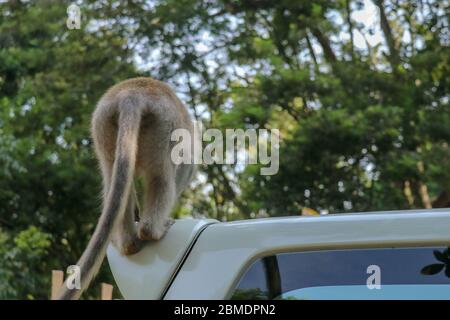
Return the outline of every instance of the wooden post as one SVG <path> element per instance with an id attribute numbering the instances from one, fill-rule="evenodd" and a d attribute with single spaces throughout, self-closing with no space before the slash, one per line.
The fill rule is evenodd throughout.
<path id="1" fill-rule="evenodd" d="M 63 284 L 64 278 L 64 272 L 60 270 L 52 270 L 52 279 L 51 296 L 51 300 L 57 299 L 56 298 L 57 294 L 59 290 Z"/>
<path id="2" fill-rule="evenodd" d="M 105 283 L 101 283 L 101 300 L 112 300 L 112 298 L 113 286 L 109 284 Z"/>

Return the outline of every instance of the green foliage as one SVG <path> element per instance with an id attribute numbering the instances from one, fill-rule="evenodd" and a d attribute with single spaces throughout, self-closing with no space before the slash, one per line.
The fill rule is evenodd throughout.
<path id="1" fill-rule="evenodd" d="M 51 244 L 50 240 L 51 236 L 38 230 L 35 226 L 31 226 L 25 230 L 18 233 L 14 240 L 15 246 L 21 251 L 28 254 L 32 257 L 39 257 L 47 254 L 47 250 Z"/>
<path id="2" fill-rule="evenodd" d="M 231 296 L 231 300 L 267 300 L 267 293 L 266 293 L 260 290 L 262 289 L 257 288 L 255 289 L 238 289 L 234 291 L 232 298 Z"/>
<path id="3" fill-rule="evenodd" d="M 33 225 L 28 228 L 21 231 L 12 239 L 9 238 L 7 233 L 0 229 L 0 299 L 5 299 L 19 297 L 29 299 L 39 298 L 39 295 L 42 290 L 50 285 L 47 277 L 40 277 L 35 275 L 35 273 L 41 274 L 47 271 L 48 265 L 45 261 L 49 258 L 48 251 L 51 245 L 51 235 L 40 230 Z"/>
<path id="4" fill-rule="evenodd" d="M 126 47 L 125 36 L 113 31 L 114 26 L 91 32 L 85 29 L 71 32 L 66 28 L 66 9 L 69 2 L 61 2 L 50 7 L 46 1 L 31 1 L 24 4 L 9 2 L 0 4 L 2 15 L 0 26 L 0 152 L 0 169 L 0 223 L 4 227 L 3 232 L 11 239 L 9 245 L 4 249 L 9 272 L 4 273 L 6 278 L 11 277 L 11 289 L 1 292 L 8 298 L 30 298 L 47 299 L 50 293 L 49 283 L 52 269 L 63 269 L 76 262 L 87 242 L 97 219 L 100 200 L 96 195 L 100 189 L 99 177 L 91 172 L 96 165 L 91 151 L 89 133 L 89 118 L 96 101 L 107 87 L 125 78 L 136 75 L 133 65 L 128 60 L 132 53 Z M 87 6 L 82 8 L 86 18 L 95 20 L 96 10 Z M 48 240 L 35 230 L 53 235 L 51 245 L 46 244 Z M 98 278 L 111 281 L 110 272 L 106 269 Z M 0 272 L 0 282 L 6 281 Z"/>

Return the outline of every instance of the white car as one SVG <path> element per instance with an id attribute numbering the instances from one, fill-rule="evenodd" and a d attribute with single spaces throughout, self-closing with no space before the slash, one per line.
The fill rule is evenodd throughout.
<path id="1" fill-rule="evenodd" d="M 329 215 L 314 217 L 290 217 L 255 219 L 223 223 L 213 220 L 184 219 L 176 221 L 168 233 L 161 241 L 148 243 L 140 253 L 127 257 L 121 256 L 113 246 L 108 247 L 108 261 L 117 284 L 124 298 L 129 299 L 385 299 L 450 299 L 450 209 L 381 212 Z"/>

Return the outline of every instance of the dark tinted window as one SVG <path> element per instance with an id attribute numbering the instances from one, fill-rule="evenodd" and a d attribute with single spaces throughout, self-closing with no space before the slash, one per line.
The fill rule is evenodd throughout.
<path id="1" fill-rule="evenodd" d="M 231 299 L 272 299 L 276 298 L 297 299 L 398 299 L 424 299 L 428 298 L 445 299 L 450 299 L 450 257 L 449 250 L 444 247 L 436 248 L 400 248 L 336 250 L 292 253 L 280 254 L 257 260 L 246 272 L 240 281 Z"/>

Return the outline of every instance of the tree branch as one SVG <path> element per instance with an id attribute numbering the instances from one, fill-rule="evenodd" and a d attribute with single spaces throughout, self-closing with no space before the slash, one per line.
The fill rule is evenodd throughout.
<path id="1" fill-rule="evenodd" d="M 350 50 L 351 54 L 353 60 L 354 57 L 354 43 L 353 28 L 353 24 L 351 18 L 351 8 L 350 4 L 351 0 L 347 0 L 345 1 L 346 13 L 346 17 L 347 23 L 349 27 L 350 41 L 351 46 Z"/>
<path id="2" fill-rule="evenodd" d="M 308 33 L 307 32 L 305 37 L 309 51 L 314 63 L 316 73 L 317 72 L 319 71 L 319 66 L 316 55 L 312 46 L 310 39 L 308 35 Z"/>
<path id="3" fill-rule="evenodd" d="M 314 27 L 310 29 L 312 33 L 317 40 L 321 46 L 324 52 L 324 55 L 326 59 L 329 63 L 333 64 L 338 61 L 337 60 L 336 56 L 332 48 L 329 40 L 318 28 Z"/>
<path id="4" fill-rule="evenodd" d="M 380 16 L 380 22 L 381 28 L 386 39 L 389 51 L 389 54 L 388 58 L 390 62 L 392 68 L 395 73 L 400 62 L 400 57 L 397 48 L 395 44 L 395 40 L 384 9 L 383 0 L 374 0 L 375 5 L 378 7 Z"/>

